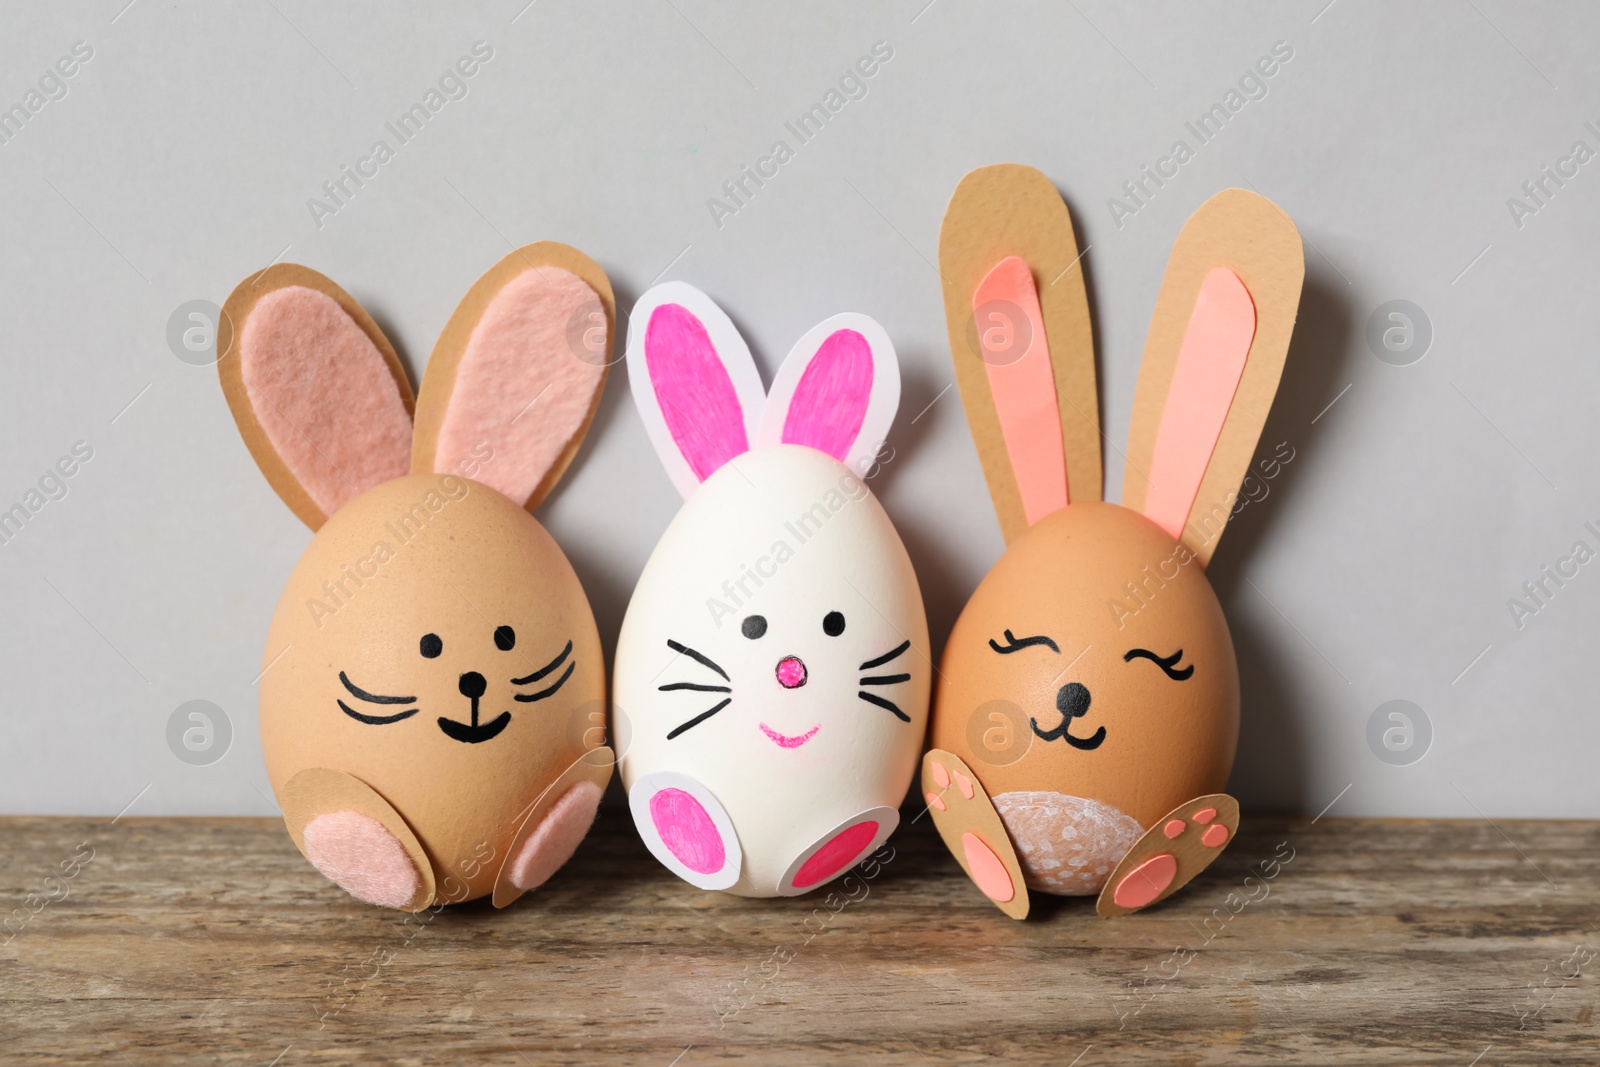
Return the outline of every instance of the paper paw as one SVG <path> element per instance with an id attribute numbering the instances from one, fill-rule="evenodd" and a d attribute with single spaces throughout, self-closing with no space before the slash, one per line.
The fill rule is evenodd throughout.
<path id="1" fill-rule="evenodd" d="M 1013 844 L 991 800 L 965 763 L 949 752 L 933 748 L 923 757 L 922 790 L 935 824 L 946 845 L 978 888 L 1008 916 L 1022 920 L 1028 913 L 1030 900 Z"/>
<path id="2" fill-rule="evenodd" d="M 403 818 L 380 794 L 352 775 L 323 768 L 312 768 L 296 774 L 285 785 L 279 798 L 289 832 L 304 856 L 324 875 L 362 902 L 411 911 L 423 910 L 434 901 L 435 883 L 432 867 L 421 845 Z"/>
<path id="3" fill-rule="evenodd" d="M 1186 802 L 1155 823 L 1119 862 L 1098 899 L 1097 910 L 1105 918 L 1134 912 L 1166 899 L 1210 865 L 1232 839 L 1239 822 L 1238 802 L 1224 794 L 1212 794 Z"/>
<path id="4" fill-rule="evenodd" d="M 789 864 L 776 887 L 779 896 L 798 896 L 828 882 L 856 865 L 883 844 L 898 825 L 899 815 L 896 809 L 880 806 L 855 815 L 836 826 L 803 851 Z"/>
<path id="5" fill-rule="evenodd" d="M 629 793 L 629 808 L 639 833 L 652 854 L 672 872 L 699 888 L 714 890 L 728 889 L 739 880 L 743 855 L 729 815 L 706 787 L 688 776 L 674 772 L 659 772 L 638 778 Z"/>
<path id="6" fill-rule="evenodd" d="M 526 892 L 540 887 L 571 858 L 593 823 L 602 794 L 613 773 L 615 758 L 611 749 L 603 746 L 590 750 L 571 765 L 519 815 L 520 823 L 496 878 L 491 902 L 498 908 L 506 907 Z"/>

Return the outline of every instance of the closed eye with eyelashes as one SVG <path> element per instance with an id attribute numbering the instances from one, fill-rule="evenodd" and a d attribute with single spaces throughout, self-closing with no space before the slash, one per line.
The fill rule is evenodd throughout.
<path id="1" fill-rule="evenodd" d="M 1193 664 L 1180 668 L 1176 666 L 1183 656 L 1182 647 L 1169 656 L 1163 657 L 1147 649 L 1135 648 L 1126 652 L 1123 658 L 1126 663 L 1139 658 L 1148 659 L 1157 664 L 1168 677 L 1176 681 L 1186 681 L 1194 674 Z"/>
<path id="2" fill-rule="evenodd" d="M 989 646 L 996 652 L 1002 654 L 1011 654 L 1032 646 L 1044 646 L 1059 654 L 1061 649 L 1050 637 L 1042 635 L 1031 636 L 1020 638 L 1015 637 L 1011 630 L 1007 629 L 1002 632 L 1007 644 L 1002 646 L 993 639 L 989 639 Z"/>

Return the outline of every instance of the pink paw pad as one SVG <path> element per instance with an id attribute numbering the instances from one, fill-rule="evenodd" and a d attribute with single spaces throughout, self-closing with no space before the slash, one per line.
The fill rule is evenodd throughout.
<path id="1" fill-rule="evenodd" d="M 962 845 L 970 876 L 973 881 L 986 896 L 999 903 L 1008 903 L 1015 897 L 1016 889 L 1003 862 L 992 848 L 973 833 L 967 832 L 962 835 Z"/>
<path id="2" fill-rule="evenodd" d="M 948 788 L 950 781 L 949 771 L 940 763 L 936 759 L 931 762 L 931 772 L 935 782 L 941 790 Z"/>
<path id="3" fill-rule="evenodd" d="M 946 805 L 942 798 L 936 793 L 928 792 L 925 796 L 928 806 L 936 810 L 942 811 L 946 810 Z"/>
<path id="4" fill-rule="evenodd" d="M 663 843 L 679 862 L 694 873 L 707 874 L 719 870 L 726 861 L 726 850 L 711 818 L 702 805 L 689 793 L 681 789 L 669 788 L 656 793 L 649 801 L 651 818 Z"/>
<path id="5" fill-rule="evenodd" d="M 1211 823 L 1215 818 L 1217 814 L 1217 809 L 1208 807 L 1194 813 L 1193 818 L 1195 822 L 1204 825 Z"/>
<path id="6" fill-rule="evenodd" d="M 1149 858 L 1127 873 L 1114 890 L 1113 900 L 1119 907 L 1142 908 L 1157 899 L 1171 884 L 1177 873 L 1177 858 L 1169 853 L 1160 853 Z"/>
<path id="7" fill-rule="evenodd" d="M 1201 837 L 1202 844 L 1211 848 L 1217 848 L 1229 841 L 1230 833 L 1227 826 L 1219 823 L 1209 826 Z"/>
<path id="8" fill-rule="evenodd" d="M 971 779 L 967 776 L 959 771 L 955 771 L 953 774 L 954 779 L 962 795 L 967 799 L 972 799 L 974 795 L 974 785 Z"/>
<path id="9" fill-rule="evenodd" d="M 1188 825 L 1181 819 L 1171 819 L 1164 825 L 1163 832 L 1168 839 L 1174 839 L 1180 836 Z"/>
<path id="10" fill-rule="evenodd" d="M 375 818 L 358 812 L 342 811 L 315 816 L 304 828 L 302 839 L 307 857 L 318 870 L 358 900 L 383 907 L 406 908 L 410 906 L 420 886 L 420 875 L 401 842 Z"/>
<path id="11" fill-rule="evenodd" d="M 582 781 L 575 784 L 546 812 L 538 826 L 526 841 L 513 861 L 509 874 L 511 882 L 521 890 L 530 890 L 539 887 L 570 859 L 592 824 L 601 798 L 601 788 L 593 782 Z"/>
<path id="12" fill-rule="evenodd" d="M 862 861 L 889 837 L 898 824 L 898 811 L 892 808 L 878 807 L 857 814 L 839 824 L 794 858 L 787 866 L 776 887 L 780 896 L 793 896 L 803 894 L 838 877 Z"/>

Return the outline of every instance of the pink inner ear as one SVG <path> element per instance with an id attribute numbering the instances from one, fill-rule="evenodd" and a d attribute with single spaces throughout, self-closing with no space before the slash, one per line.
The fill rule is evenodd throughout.
<path id="1" fill-rule="evenodd" d="M 239 335 L 241 376 L 253 410 L 270 443 L 318 508 L 329 517 L 349 500 L 373 486 L 408 473 L 412 422 L 383 353 L 330 295 L 306 287 L 292 286 L 269 292 L 254 305 Z"/>
<path id="2" fill-rule="evenodd" d="M 1252 299 L 1240 278 L 1230 270 L 1218 267 L 1210 270 L 1203 281 L 1180 347 L 1156 437 L 1143 513 L 1175 538 L 1181 537 L 1241 379 L 1256 328 L 1256 317 Z"/>
<path id="3" fill-rule="evenodd" d="M 527 501 L 582 427 L 604 374 L 606 316 L 598 294 L 576 274 L 546 264 L 518 274 L 491 299 L 460 357 L 449 405 L 439 428 L 433 469 L 440 474 L 473 470 L 472 477 L 520 504 Z"/>
<path id="4" fill-rule="evenodd" d="M 647 328 L 645 346 L 646 368 L 668 431 L 696 477 L 702 481 L 729 460 L 749 450 L 742 409 L 735 388 L 702 323 L 688 309 L 676 304 L 663 304 L 654 309 Z"/>
<path id="5" fill-rule="evenodd" d="M 976 330 L 997 415 L 1026 519 L 1030 525 L 1068 504 L 1069 497 L 1061 423 L 1054 375 L 1034 279 L 1026 261 L 1014 255 L 1001 261 L 988 273 L 972 296 Z"/>
<path id="6" fill-rule="evenodd" d="M 870 399 L 874 368 L 870 344 L 859 332 L 843 328 L 828 336 L 808 362 L 790 400 L 781 438 L 782 442 L 807 445 L 843 461 L 860 432 Z"/>

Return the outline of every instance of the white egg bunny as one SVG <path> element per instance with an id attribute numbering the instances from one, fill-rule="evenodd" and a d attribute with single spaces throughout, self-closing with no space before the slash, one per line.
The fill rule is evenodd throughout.
<path id="1" fill-rule="evenodd" d="M 876 460 L 899 402 L 899 374 L 892 345 L 881 325 L 861 314 L 837 314 L 798 340 L 766 395 L 750 352 L 730 320 L 704 293 L 674 281 L 648 290 L 633 309 L 626 348 L 632 394 L 661 460 L 686 502 L 663 535 L 640 577 L 621 628 L 615 660 L 614 714 L 622 777 L 636 825 L 655 857 L 695 886 L 754 897 L 799 895 L 838 877 L 878 847 L 892 832 L 923 745 L 932 670 L 923 602 L 909 556 L 888 517 L 861 477 Z"/>

